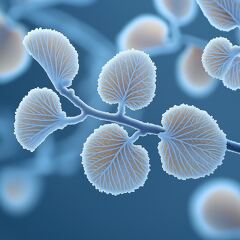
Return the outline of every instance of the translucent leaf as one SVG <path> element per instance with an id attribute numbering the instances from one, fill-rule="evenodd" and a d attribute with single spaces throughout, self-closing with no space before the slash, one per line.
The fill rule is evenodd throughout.
<path id="1" fill-rule="evenodd" d="M 153 98 L 155 94 L 156 84 L 156 68 L 154 64 L 151 60 L 149 56 L 143 52 L 136 50 L 131 50 L 123 51 L 118 54 L 107 63 L 103 68 L 98 81 L 98 91 L 103 101 L 104 101 L 110 104 L 115 104 L 115 103 L 127 105 L 126 106 L 131 109 L 134 110 L 140 109 L 149 105 Z"/>
<path id="2" fill-rule="evenodd" d="M 62 34 L 54 30 L 46 29 L 36 29 L 28 33 L 28 34 L 24 39 L 23 43 L 25 47 L 29 53 L 44 69 L 52 82 L 56 88 L 63 86 L 67 87 L 71 85 L 73 80 L 78 72 L 79 67 L 78 60 L 78 54 L 67 38 Z"/>
<path id="3" fill-rule="evenodd" d="M 94 131 L 88 138 L 83 148 L 82 159 L 84 169 L 88 179 L 100 192 L 110 193 L 115 195 L 133 192 L 135 190 L 144 185 L 149 171 L 149 158 L 146 150 L 142 146 L 134 145 L 129 140 L 127 132 L 123 128 L 116 124 L 107 124 L 109 125 L 104 125 Z"/>
<path id="4" fill-rule="evenodd" d="M 212 25 L 216 28 L 223 31 L 229 31 L 239 26 L 240 24 L 240 14 L 239 10 L 240 8 L 240 4 L 239 0 L 197 0 L 198 3 L 203 13 L 210 23 Z"/>
<path id="5" fill-rule="evenodd" d="M 226 74 L 225 74 L 223 82 L 225 86 L 233 90 L 235 90 L 240 89 L 240 57 L 236 57 L 233 61 Z"/>
<path id="6" fill-rule="evenodd" d="M 128 23 L 120 33 L 118 39 L 118 44 L 121 50 L 125 50 L 134 48 L 140 50 L 145 50 L 164 45 L 166 43 L 168 36 L 168 27 L 166 23 L 160 18 L 153 15 L 142 15 L 137 17 Z"/>
<path id="7" fill-rule="evenodd" d="M 33 151 L 44 141 L 47 136 L 58 129 L 62 129 L 65 127 L 64 120 L 66 116 L 65 112 L 63 112 L 61 108 L 61 104 L 59 98 L 56 93 L 49 89 L 45 88 L 35 88 L 30 91 L 27 96 L 24 97 L 16 111 L 15 120 L 15 134 L 19 143 L 21 144 L 23 148 L 28 150 Z"/>
<path id="8" fill-rule="evenodd" d="M 209 75 L 215 78 L 223 79 L 224 76 L 233 59 L 233 57 L 231 53 L 233 49 L 233 46 L 229 40 L 225 38 L 220 37 L 218 38 L 212 39 L 207 45 L 204 50 L 202 58 L 202 62 L 205 69 Z"/>
<path id="9" fill-rule="evenodd" d="M 224 133 L 219 128 L 216 122 L 208 113 L 193 106 L 183 105 L 171 107 L 163 116 L 162 122 L 165 132 L 160 134 L 161 141 L 159 144 L 158 148 L 164 170 L 169 174 L 183 180 L 191 178 L 195 179 L 209 175 L 220 165 L 221 165 L 225 155 L 227 139 Z"/>
<path id="10" fill-rule="evenodd" d="M 197 9 L 195 0 L 154 0 L 154 3 L 156 8 L 160 13 L 161 14 L 171 21 L 172 21 L 179 25 L 184 25 L 190 22 L 196 15 Z"/>

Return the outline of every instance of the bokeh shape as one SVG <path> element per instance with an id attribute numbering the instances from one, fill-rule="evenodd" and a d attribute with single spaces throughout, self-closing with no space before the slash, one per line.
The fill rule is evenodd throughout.
<path id="1" fill-rule="evenodd" d="M 202 48 L 197 47 L 190 44 L 182 53 L 178 58 L 177 69 L 177 73 L 176 71 L 178 82 L 183 91 L 192 97 L 205 97 L 211 94 L 216 88 L 217 84 L 217 80 L 208 75 L 205 70 L 201 61 L 203 52 Z"/>
<path id="2" fill-rule="evenodd" d="M 0 12 L 0 37 L 1 41 L 0 48 L 0 84 L 5 84 L 16 79 L 18 77 L 29 67 L 30 63 L 30 58 L 25 50 L 23 44 L 22 46 L 22 41 L 24 37 L 26 31 L 24 27 L 9 20 L 4 16 Z"/>
<path id="3" fill-rule="evenodd" d="M 168 35 L 169 31 L 168 26 L 161 18 L 154 15 L 149 14 L 145 14 L 137 17 L 130 21 L 121 31 L 119 35 L 117 40 L 118 44 L 120 50 L 125 50 L 133 48 L 139 50 L 151 50 L 152 48 L 159 47 L 164 45 L 168 39 Z"/>
<path id="4" fill-rule="evenodd" d="M 199 234 L 205 238 L 218 239 L 240 239 L 240 188 L 238 183 L 233 180 L 227 179 L 217 179 L 208 182 L 198 187 L 194 193 L 191 198 L 190 205 L 190 212 L 191 222 L 194 228 Z"/>
<path id="5" fill-rule="evenodd" d="M 0 205 L 4 211 L 12 215 L 21 216 L 30 212 L 37 204 L 42 192 L 42 182 L 40 178 L 32 173 L 29 169 L 13 167 L 9 167 L 2 170 L 0 176 Z"/>
<path id="6" fill-rule="evenodd" d="M 197 12 L 197 8 L 195 0 L 153 0 L 154 2 L 155 7 L 161 15 L 165 16 L 169 21 L 181 26 L 185 25 L 191 22 L 196 15 Z"/>

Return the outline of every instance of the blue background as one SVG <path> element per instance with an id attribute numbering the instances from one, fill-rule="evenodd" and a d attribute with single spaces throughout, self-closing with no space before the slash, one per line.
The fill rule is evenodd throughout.
<path id="1" fill-rule="evenodd" d="M 178 239 L 193 240 L 201 239 L 192 228 L 189 216 L 189 201 L 192 194 L 197 187 L 211 179 L 223 177 L 239 180 L 240 161 L 238 156 L 228 152 L 223 164 L 212 176 L 198 180 L 180 181 L 162 171 L 160 159 L 157 150 L 158 139 L 152 135 L 138 140 L 149 152 L 151 163 L 151 171 L 144 187 L 134 193 L 116 197 L 106 195 L 95 190 L 88 181 L 81 166 L 81 157 L 77 159 L 79 166 L 76 172 L 70 176 L 64 177 L 59 174 L 54 174 L 43 179 L 45 186 L 43 195 L 36 209 L 26 215 L 19 217 L 12 217 L 0 209 L 0 240 L 41 240 L 45 239 L 72 240 L 82 239 L 93 240 L 98 239 L 105 240 L 136 239 L 140 240 L 151 239 L 180 240 Z M 206 98 L 198 99 L 187 96 L 178 86 L 175 74 L 175 63 L 179 53 L 152 58 L 157 66 L 157 93 L 153 103 L 139 115 L 143 120 L 158 124 L 161 120 L 161 116 L 169 107 L 183 103 L 194 105 L 209 112 L 213 116 L 230 139 L 236 140 L 240 139 L 239 132 L 240 113 L 239 102 L 240 98 L 239 91 L 234 92 L 227 89 L 220 83 L 215 92 Z M 57 8 L 65 11 L 92 26 L 108 38 L 114 42 L 118 33 L 128 21 L 141 14 L 146 13 L 158 14 L 150 0 L 99 0 L 94 4 L 87 7 L 58 6 Z M 52 87 L 47 78 L 45 73 L 37 63 L 33 62 L 29 70 L 17 79 L 9 84 L 0 86 L 0 113 L 9 109 L 9 117 L 13 118 L 14 112 L 22 98 L 32 87 Z M 84 79 L 96 68 L 89 59 L 86 51 L 78 48 L 80 63 L 80 73 L 74 83 L 83 81 L 82 87 L 77 89 L 78 94 L 82 95 L 86 103 L 94 97 L 96 106 L 100 99 L 97 95 L 96 88 L 90 89 Z M 236 44 L 237 40 L 233 32 L 226 34 L 218 31 L 212 27 L 199 11 L 198 16 L 192 23 L 182 29 L 183 32 L 209 40 L 216 36 L 226 36 Z M 33 154 L 26 152 L 16 143 L 15 155 L 0 162 L 0 170 L 10 165 L 14 166 L 31 161 Z M 65 142 L 63 152 L 73 148 L 77 149 L 80 155 L 82 150 L 83 136 L 79 133 L 79 142 Z M 74 126 L 54 134 L 55 141 L 64 141 L 65 136 L 69 136 L 74 133 Z M 62 99 L 65 110 L 70 114 L 74 114 L 76 110 Z M 22 21 L 29 30 L 37 26 L 27 21 Z M 101 108 L 109 110 L 108 106 L 102 105 Z M 88 129 L 89 133 L 93 131 L 93 125 Z M 99 124 L 99 122 L 92 121 L 91 124 Z M 57 165 L 58 159 L 53 159 Z M 61 22 L 61 18 L 55 20 Z M 13 129 L 9 129 L 11 135 Z"/>

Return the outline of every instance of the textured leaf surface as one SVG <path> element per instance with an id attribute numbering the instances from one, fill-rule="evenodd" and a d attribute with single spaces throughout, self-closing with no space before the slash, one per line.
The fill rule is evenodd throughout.
<path id="1" fill-rule="evenodd" d="M 240 25 L 240 4 L 239 0 L 197 0 L 198 3 L 203 13 L 210 23 L 212 25 L 216 28 L 223 31 L 229 31 Z"/>
<path id="2" fill-rule="evenodd" d="M 82 160 L 85 172 L 89 181 L 101 192 L 110 193 L 114 195 L 132 192 L 145 184 L 149 170 L 149 159 L 147 151 L 142 147 L 137 145 L 133 145 L 129 140 L 127 132 L 123 128 L 116 124 L 109 124 L 102 126 L 91 134 L 84 145 L 82 156 Z"/>
<path id="3" fill-rule="evenodd" d="M 225 134 L 220 130 L 216 122 L 208 113 L 193 106 L 184 105 L 184 104 L 169 109 L 163 116 L 162 120 L 162 124 L 165 129 L 164 133 L 160 134 L 161 141 L 159 144 L 158 148 L 164 170 L 169 174 L 181 179 L 197 178 L 206 176 L 214 172 L 217 167 L 222 164 L 226 149 L 226 144 L 227 142 Z"/>
<path id="4" fill-rule="evenodd" d="M 37 88 L 31 90 L 28 95 L 24 97 L 16 111 L 14 128 L 15 126 L 15 134 L 19 143 L 21 144 L 23 148 L 28 150 L 33 151 L 44 141 L 46 137 L 57 129 L 61 129 L 65 126 L 64 121 L 66 114 L 62 111 L 60 102 L 59 98 L 56 93 L 49 89 L 45 88 Z"/>
<path id="5" fill-rule="evenodd" d="M 125 104 L 129 109 L 135 110 L 140 109 L 149 105 L 153 98 L 155 94 L 156 84 L 156 68 L 154 64 L 151 60 L 149 56 L 143 52 L 136 50 L 128 50 L 122 52 L 118 54 L 107 63 L 103 68 L 98 81 L 98 91 L 103 101 L 104 101 L 110 104 L 116 104 L 114 103 Z"/>
<path id="6" fill-rule="evenodd" d="M 233 59 L 231 52 L 233 48 L 233 46 L 229 40 L 225 38 L 220 37 L 218 38 L 212 39 L 207 45 L 204 50 L 202 58 L 202 62 L 204 67 L 208 74 L 215 78 L 223 79 L 223 78 L 229 67 Z"/>
<path id="7" fill-rule="evenodd" d="M 233 90 L 235 90 L 240 89 L 240 57 L 236 57 L 233 61 L 226 74 L 224 77 L 224 78 L 223 82 L 225 86 Z"/>
<path id="8" fill-rule="evenodd" d="M 46 29 L 36 29 L 28 33 L 28 34 L 24 39 L 23 43 L 26 49 L 29 53 L 44 69 L 55 87 L 63 86 L 67 87 L 71 85 L 73 80 L 78 72 L 79 67 L 78 60 L 78 54 L 67 38 L 62 34 L 54 30 Z"/>

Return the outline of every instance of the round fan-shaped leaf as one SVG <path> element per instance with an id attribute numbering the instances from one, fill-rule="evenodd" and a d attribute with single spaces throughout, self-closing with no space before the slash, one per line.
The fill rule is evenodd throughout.
<path id="1" fill-rule="evenodd" d="M 131 50 L 123 51 L 118 54 L 107 63 L 103 68 L 98 81 L 98 91 L 103 101 L 104 101 L 110 104 L 115 104 L 115 103 L 127 105 L 126 106 L 131 109 L 134 110 L 140 109 L 149 105 L 153 98 L 155 94 L 156 84 L 156 68 L 154 64 L 148 55 L 141 51 L 135 50 Z"/>
<path id="2" fill-rule="evenodd" d="M 50 79 L 56 88 L 63 87 L 61 86 L 67 87 L 71 86 L 73 80 L 78 72 L 79 67 L 78 60 L 78 54 L 67 38 L 62 34 L 54 30 L 46 29 L 36 29 L 30 32 L 25 37 L 23 43 L 26 49 L 33 58 L 43 67 L 47 74 Z"/>
<path id="3" fill-rule="evenodd" d="M 163 116 L 162 120 L 162 124 L 165 129 L 165 132 L 160 134 L 161 141 L 159 144 L 158 148 L 164 170 L 169 174 L 183 180 L 191 178 L 195 179 L 209 175 L 220 165 L 221 165 L 225 154 L 227 141 L 225 134 L 221 131 L 216 122 L 208 113 L 193 106 L 189 106 L 183 104 L 169 109 Z"/>
<path id="4" fill-rule="evenodd" d="M 232 44 L 229 40 L 225 38 L 220 37 L 218 38 L 212 39 L 207 45 L 204 50 L 202 57 L 202 62 L 205 69 L 207 73 L 211 76 L 215 78 L 223 79 L 224 76 L 233 59 L 233 57 L 231 53 L 233 49 L 233 45 Z"/>
<path id="5" fill-rule="evenodd" d="M 15 126 L 15 134 L 18 141 L 22 146 L 23 148 L 28 150 L 33 151 L 43 142 L 48 135 L 55 131 L 59 129 L 64 129 L 65 125 L 64 121 L 66 116 L 65 112 L 62 111 L 61 106 L 60 100 L 56 93 L 49 89 L 45 88 L 35 88 L 30 91 L 27 96 L 25 96 L 19 105 L 18 109 L 16 111 L 14 128 Z"/>
<path id="6" fill-rule="evenodd" d="M 237 0 L 197 0 L 198 3 L 202 11 L 205 16 L 209 21 L 211 25 L 220 30 L 225 31 L 229 31 L 239 26 L 240 24 L 240 11 L 239 13 L 240 6 L 240 2 Z"/>
<path id="7" fill-rule="evenodd" d="M 229 88 L 233 90 L 235 90 L 240 89 L 240 57 L 236 57 L 233 61 L 231 65 L 225 75 L 223 81 L 224 85 Z"/>
<path id="8" fill-rule="evenodd" d="M 82 157 L 83 166 L 88 179 L 100 192 L 110 193 L 113 195 L 117 195 L 132 192 L 145 184 L 149 170 L 149 159 L 147 151 L 142 147 L 138 145 L 133 145 L 129 139 L 127 133 L 123 128 L 116 124 L 108 124 L 102 126 L 94 131 L 94 133 L 89 136 L 83 148 Z"/>

